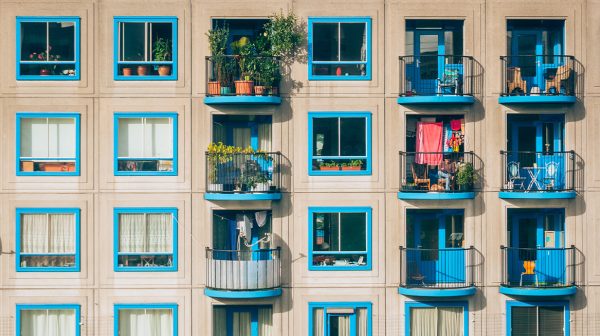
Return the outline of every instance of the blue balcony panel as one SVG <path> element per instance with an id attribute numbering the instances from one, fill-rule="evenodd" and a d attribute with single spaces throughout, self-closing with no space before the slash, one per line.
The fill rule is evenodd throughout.
<path id="1" fill-rule="evenodd" d="M 233 299 L 256 299 L 261 298 L 276 297 L 281 296 L 282 292 L 281 288 L 270 289 L 266 290 L 235 291 L 221 290 L 205 288 L 204 292 L 206 296 L 214 298 Z"/>
<path id="2" fill-rule="evenodd" d="M 571 104 L 575 103 L 577 99 L 575 96 L 563 95 L 518 95 L 516 96 L 500 96 L 498 100 L 500 104 Z"/>
<path id="3" fill-rule="evenodd" d="M 212 193 L 208 192 L 210 193 L 205 193 L 204 197 L 206 200 L 217 201 L 249 201 L 272 200 L 281 200 L 281 193 L 278 192 L 274 193 Z"/>
<path id="4" fill-rule="evenodd" d="M 516 296 L 541 297 L 548 297 L 567 296 L 574 295 L 577 290 L 577 286 L 571 286 L 555 288 L 536 288 L 514 287 L 500 286 L 500 293 L 507 295 Z"/>
<path id="5" fill-rule="evenodd" d="M 531 192 L 519 191 L 499 191 L 499 198 L 506 199 L 574 199 L 577 195 L 576 191 L 535 191 Z"/>
<path id="6" fill-rule="evenodd" d="M 397 103 L 406 105 L 415 104 L 472 104 L 475 102 L 475 98 L 473 96 L 463 95 L 465 96 L 457 95 L 433 95 L 431 96 L 401 96 L 397 98 Z"/>
<path id="7" fill-rule="evenodd" d="M 475 199 L 475 192 L 412 192 L 404 192 L 400 191 L 402 192 L 398 192 L 398 198 L 404 200 L 452 200 Z"/>
<path id="8" fill-rule="evenodd" d="M 429 289 L 421 287 L 422 288 L 416 288 L 398 287 L 398 293 L 406 296 L 425 297 L 461 297 L 474 295 L 476 291 L 476 287 L 472 286 L 471 287 L 461 288 L 449 288 L 443 289 L 435 288 Z"/>

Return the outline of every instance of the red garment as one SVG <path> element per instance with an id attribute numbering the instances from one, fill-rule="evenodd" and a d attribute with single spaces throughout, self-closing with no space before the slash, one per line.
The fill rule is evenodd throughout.
<path id="1" fill-rule="evenodd" d="M 451 119 L 450 124 L 452 131 L 457 131 L 461 130 L 461 119 L 456 119 L 458 120 L 452 120 Z"/>
<path id="2" fill-rule="evenodd" d="M 442 152 L 443 140 L 443 122 L 417 122 L 416 147 L 416 153 L 415 162 L 418 164 L 439 165 L 441 163 L 443 156 Z M 424 152 L 430 152 L 430 154 L 418 154 Z M 435 154 L 431 154 L 431 152 L 435 152 Z"/>

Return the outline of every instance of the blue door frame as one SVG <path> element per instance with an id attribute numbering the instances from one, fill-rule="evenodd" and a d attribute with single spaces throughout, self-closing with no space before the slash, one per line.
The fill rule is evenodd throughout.
<path id="1" fill-rule="evenodd" d="M 533 251 L 521 253 L 520 250 L 513 250 L 509 256 L 509 281 L 514 284 L 519 283 L 521 274 L 524 270 L 523 265 L 524 260 L 531 259 L 535 259 L 536 264 L 535 271 L 538 277 L 538 282 L 542 284 L 547 283 L 554 283 L 566 280 L 566 250 L 564 250 L 564 211 L 555 209 L 537 209 L 530 212 L 526 212 L 509 214 L 511 216 L 510 239 L 510 243 L 509 247 L 517 248 L 530 249 L 537 248 L 535 254 Z M 521 230 L 521 225 L 536 225 L 526 234 L 535 234 L 535 243 L 535 247 L 525 242 L 534 240 L 530 239 L 522 240 L 520 236 Z M 546 241 L 544 223 L 545 219 L 550 220 L 549 226 L 554 229 L 549 231 L 554 232 L 554 245 L 550 240 Z M 525 281 L 534 281 L 535 279 L 522 278 Z M 523 223 L 528 220 L 530 224 Z"/>
<path id="2" fill-rule="evenodd" d="M 465 282 L 466 275 L 465 271 L 465 253 L 463 248 L 454 248 L 446 247 L 446 228 L 445 221 L 449 216 L 462 214 L 460 210 L 440 210 L 440 213 L 432 213 L 412 214 L 414 217 L 414 242 L 415 246 L 408 248 L 428 248 L 442 250 L 442 251 L 421 251 L 410 250 L 407 256 L 408 262 L 415 263 L 422 275 L 426 277 L 422 281 L 428 283 L 450 283 L 454 282 L 459 283 Z M 423 221 L 433 221 L 437 228 L 437 246 L 422 246 L 421 236 L 423 228 Z M 464 224 L 463 226 L 463 235 L 464 233 Z"/>

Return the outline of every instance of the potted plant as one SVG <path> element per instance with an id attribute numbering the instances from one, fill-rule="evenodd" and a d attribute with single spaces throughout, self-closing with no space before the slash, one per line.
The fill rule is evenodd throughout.
<path id="1" fill-rule="evenodd" d="M 253 92 L 254 82 L 251 77 L 252 75 L 252 67 L 254 64 L 251 60 L 253 53 L 253 47 L 250 41 L 247 37 L 241 37 L 240 39 L 232 43 L 232 49 L 233 49 L 237 59 L 240 73 L 240 78 L 234 82 L 237 95 L 251 95 Z"/>
<path id="2" fill-rule="evenodd" d="M 270 95 L 278 95 L 279 83 L 281 78 L 280 67 L 280 62 L 285 65 L 290 65 L 298 54 L 297 49 L 301 44 L 305 34 L 302 29 L 295 14 L 291 12 L 285 14 L 282 12 L 276 13 L 269 17 L 269 21 L 265 25 L 265 35 L 268 41 L 269 49 L 269 55 L 273 57 L 270 63 L 266 63 L 262 70 L 266 85 L 270 87 Z"/>
<path id="3" fill-rule="evenodd" d="M 344 164 L 343 162 L 341 165 L 341 170 L 348 171 L 358 171 L 362 169 L 363 161 L 361 160 L 352 160 Z"/>
<path id="4" fill-rule="evenodd" d="M 473 165 L 470 163 L 463 163 L 458 166 L 456 181 L 459 187 L 459 190 L 465 191 L 467 190 L 471 190 L 476 179 Z"/>
<path id="5" fill-rule="evenodd" d="M 155 40 L 153 47 L 153 61 L 160 62 L 167 62 L 172 60 L 172 43 L 171 39 L 164 38 L 160 37 Z M 158 66 L 158 72 L 159 76 L 166 76 L 170 75 L 171 71 L 171 65 L 166 64 L 162 64 Z"/>
<path id="6" fill-rule="evenodd" d="M 34 52 L 29 55 L 29 59 L 33 61 L 60 61 L 62 56 L 49 54 L 49 52 L 53 48 L 49 45 L 48 53 L 46 51 L 42 51 L 38 53 Z M 40 76 L 47 76 L 52 74 L 56 69 L 56 64 L 52 65 L 42 65 L 39 72 Z"/>
<path id="7" fill-rule="evenodd" d="M 340 168 L 337 162 L 333 161 L 328 161 L 330 162 L 322 162 L 319 167 L 320 170 L 325 171 L 335 171 L 340 170 Z"/>
<path id="8" fill-rule="evenodd" d="M 267 174 L 261 173 L 260 173 L 256 175 L 256 180 L 255 178 L 256 185 L 253 189 L 253 191 L 262 192 L 266 192 L 270 190 L 269 178 L 268 178 Z"/>
<path id="9" fill-rule="evenodd" d="M 212 74 L 213 78 L 208 83 L 208 95 L 217 95 L 221 94 L 221 86 L 226 70 L 226 62 L 227 60 L 225 54 L 226 53 L 227 41 L 229 35 L 229 31 L 228 27 L 216 27 L 215 29 L 211 29 L 206 34 L 208 38 L 211 55 L 213 69 Z"/>

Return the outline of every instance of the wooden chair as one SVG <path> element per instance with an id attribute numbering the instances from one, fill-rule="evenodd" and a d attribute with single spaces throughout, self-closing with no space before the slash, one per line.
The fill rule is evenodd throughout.
<path id="1" fill-rule="evenodd" d="M 506 76 L 507 94 L 511 95 L 515 89 L 520 89 L 523 94 L 527 93 L 527 86 L 526 81 L 522 79 L 521 74 L 521 67 L 508 67 L 506 72 Z"/>
<path id="2" fill-rule="evenodd" d="M 427 165 L 424 165 L 425 169 L 423 169 L 424 173 L 423 172 L 423 177 L 420 177 L 417 171 L 417 164 L 412 162 L 411 167 L 411 171 L 414 183 L 418 186 L 417 187 L 421 186 L 425 187 L 426 185 L 426 190 L 430 190 L 431 183 L 429 178 L 428 177 L 428 172 Z"/>
<path id="3" fill-rule="evenodd" d="M 558 67 L 555 75 L 551 78 L 546 79 L 546 84 L 545 88 L 547 94 L 553 86 L 556 90 L 556 94 L 560 94 L 561 90 L 561 87 L 565 89 L 565 94 L 568 95 L 571 93 L 571 88 L 569 84 L 569 80 L 572 72 L 571 65 L 567 64 Z"/>

